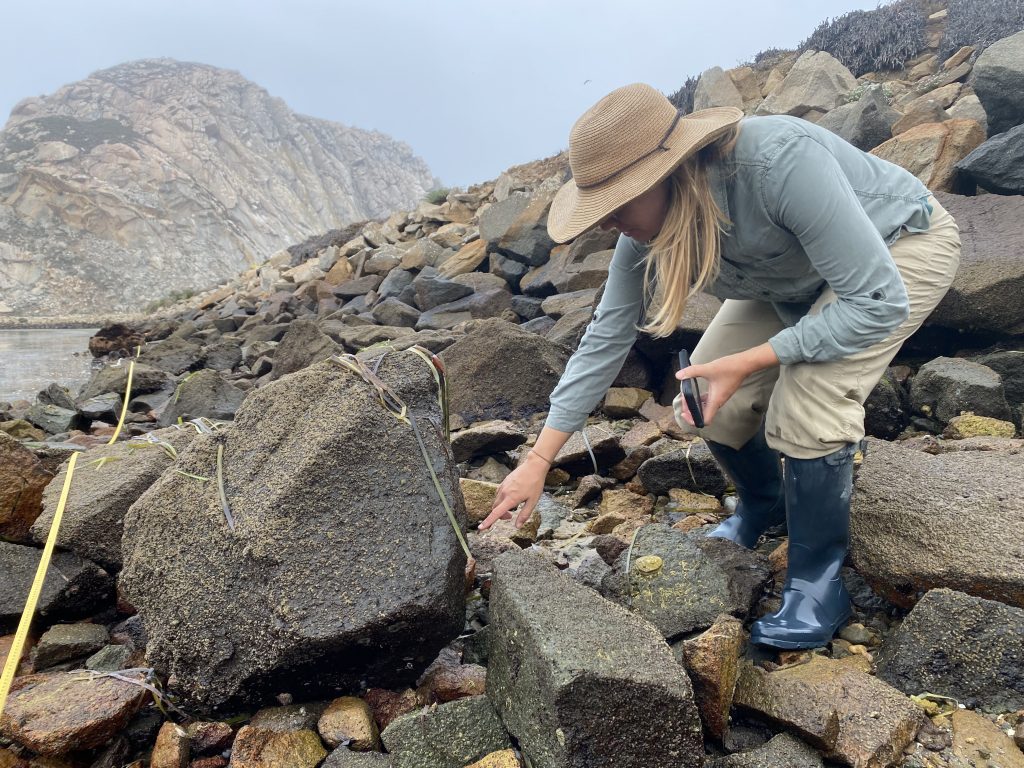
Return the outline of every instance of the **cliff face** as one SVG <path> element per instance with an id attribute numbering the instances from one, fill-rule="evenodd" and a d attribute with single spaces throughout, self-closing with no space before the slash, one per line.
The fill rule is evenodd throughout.
<path id="1" fill-rule="evenodd" d="M 133 62 L 101 71 L 45 97 L 28 99 L 16 105 L 0 137 L 0 313 L 48 315 L 130 310 L 176 290 L 202 288 L 232 275 L 291 243 L 351 221 L 384 216 L 398 208 L 411 208 L 436 183 L 425 163 L 406 146 L 382 134 L 295 114 L 285 104 L 235 72 L 162 59 Z"/>

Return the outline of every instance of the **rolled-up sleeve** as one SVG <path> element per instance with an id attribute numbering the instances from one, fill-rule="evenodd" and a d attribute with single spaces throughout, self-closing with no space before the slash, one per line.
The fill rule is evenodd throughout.
<path id="1" fill-rule="evenodd" d="M 819 313 L 807 315 L 768 340 L 782 364 L 836 360 L 866 348 L 888 336 L 909 316 L 909 301 L 903 281 L 883 239 L 864 210 L 838 162 L 827 149 L 811 137 L 799 136 L 790 139 L 773 157 L 762 178 L 764 202 L 775 223 L 791 232 L 798 240 L 814 268 L 833 290 L 837 299 L 823 307 Z"/>
<path id="2" fill-rule="evenodd" d="M 574 432 L 583 427 L 589 414 L 604 396 L 621 369 L 626 357 L 636 338 L 644 301 L 643 290 L 644 259 L 647 249 L 624 235 L 620 235 L 611 261 L 603 295 L 589 325 L 550 398 L 550 409 L 545 425 L 564 432 Z"/>

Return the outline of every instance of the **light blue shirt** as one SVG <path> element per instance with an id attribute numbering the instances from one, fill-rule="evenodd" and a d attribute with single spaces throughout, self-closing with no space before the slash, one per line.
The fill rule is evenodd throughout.
<path id="1" fill-rule="evenodd" d="M 733 153 L 709 166 L 709 179 L 716 202 L 732 223 L 722 235 L 719 277 L 705 290 L 720 299 L 752 299 L 770 302 L 787 327 L 768 340 L 782 364 L 835 360 L 860 351 L 889 336 L 910 314 L 906 288 L 887 247 L 902 233 L 927 231 L 931 209 L 927 187 L 905 169 L 860 150 L 824 128 L 791 116 L 744 117 Z M 615 378 L 635 340 L 644 308 L 643 277 L 647 246 L 620 235 L 611 263 L 602 300 L 552 396 L 547 425 L 567 433 L 580 429 Z M 806 313 L 826 286 L 834 289 L 837 299 L 812 316 Z"/>

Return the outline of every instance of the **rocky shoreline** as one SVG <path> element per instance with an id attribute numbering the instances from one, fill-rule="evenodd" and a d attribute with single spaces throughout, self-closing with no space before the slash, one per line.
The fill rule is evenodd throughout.
<path id="1" fill-rule="evenodd" d="M 22 316 L 12 317 L 0 317 L 0 330 L 43 329 L 67 329 L 98 328 L 116 324 L 137 325 L 151 317 L 139 314 L 122 314 L 120 315 L 110 315 L 84 316 L 80 315 L 48 317 L 26 317 Z"/>
<path id="2" fill-rule="evenodd" d="M 697 299 L 670 339 L 640 338 L 602 404 L 554 460 L 541 501 L 527 525 L 478 531 L 499 485 L 537 438 L 553 387 L 599 302 L 615 236 L 595 231 L 559 247 L 546 238 L 546 210 L 565 173 L 563 157 L 512 169 L 494 182 L 286 249 L 230 283 L 148 318 L 104 325 L 89 347 L 105 364 L 77 394 L 53 383 L 34 402 L 0 403 L 0 574 L 0 660 L 5 658 L 74 453 L 80 453 L 31 640 L 0 722 L 0 767 L 240 767 L 542 768 L 564 766 L 951 768 L 1024 765 L 1024 499 L 1024 326 L 1021 192 L 964 196 L 966 144 L 929 138 L 981 130 L 927 108 L 934 119 L 886 138 L 925 157 L 940 200 L 960 224 L 965 249 L 958 279 L 917 340 L 914 356 L 897 359 L 866 403 L 868 435 L 856 469 L 851 550 L 843 575 L 854 601 L 855 616 L 826 648 L 772 653 L 747 643 L 748 623 L 778 607 L 787 554 L 785 531 L 772 532 L 752 551 L 705 534 L 735 507 L 735 494 L 705 445 L 681 432 L 670 411 L 674 352 L 693 345 L 718 307 L 711 296 Z M 783 103 L 834 103 L 850 84 L 824 52 L 783 61 L 768 70 L 712 72 L 698 92 L 704 99 L 731 83 L 750 114 Z M 961 52 L 939 63 L 932 48 L 876 94 L 904 122 L 923 96 L 964 80 L 986 61 Z M 110 445 L 132 371 L 123 438 Z M 865 108 L 846 126 L 856 135 L 878 115 Z M 837 105 L 805 116 L 823 121 L 845 107 Z M 1024 45 L 1022 32 L 987 49 Z M 802 77 L 810 65 L 830 77 Z M 1024 83 L 1024 56 L 1012 74 Z M 1014 124 L 1024 126 L 1023 98 Z"/>

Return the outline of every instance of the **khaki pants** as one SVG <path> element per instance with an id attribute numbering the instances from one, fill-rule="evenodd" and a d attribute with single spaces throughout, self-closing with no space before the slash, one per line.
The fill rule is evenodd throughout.
<path id="1" fill-rule="evenodd" d="M 762 370 L 750 376 L 715 416 L 713 422 L 699 431 L 688 426 L 679 416 L 679 396 L 675 402 L 676 419 L 688 432 L 696 432 L 706 439 L 739 449 L 757 432 L 764 418 L 767 444 L 787 456 L 809 460 L 827 455 L 864 438 L 864 403 L 907 337 L 917 330 L 946 293 L 956 273 L 960 257 L 960 233 L 951 215 L 932 197 L 928 199 L 933 208 L 929 231 L 913 234 L 905 232 L 889 249 L 905 283 L 911 309 L 907 320 L 886 339 L 853 355 L 831 362 L 801 363 Z M 704 363 L 760 345 L 785 327 L 769 303 L 752 300 L 726 300 L 691 355 L 693 363 Z M 811 314 L 819 312 L 823 306 L 835 300 L 834 292 L 827 288 L 810 309 Z M 707 383 L 699 379 L 705 393 Z"/>

